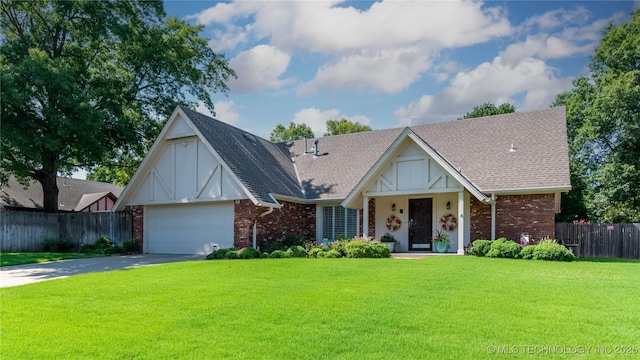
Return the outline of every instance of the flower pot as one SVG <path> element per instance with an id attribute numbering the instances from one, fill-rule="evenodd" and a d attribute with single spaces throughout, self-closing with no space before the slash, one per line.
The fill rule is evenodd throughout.
<path id="1" fill-rule="evenodd" d="M 381 242 L 387 246 L 390 252 L 394 252 L 395 244 L 395 242 Z"/>
<path id="2" fill-rule="evenodd" d="M 432 242 L 435 252 L 440 253 L 444 253 L 448 252 L 450 244 L 448 243 L 435 241 L 437 242 Z"/>

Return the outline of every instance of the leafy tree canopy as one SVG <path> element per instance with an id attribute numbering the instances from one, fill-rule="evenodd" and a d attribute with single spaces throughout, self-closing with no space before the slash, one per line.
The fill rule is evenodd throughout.
<path id="1" fill-rule="evenodd" d="M 137 161 L 157 134 L 163 123 L 177 104 L 188 104 L 191 99 L 201 100 L 213 112 L 211 92 L 227 92 L 227 80 L 235 75 L 224 56 L 213 52 L 207 45 L 208 39 L 199 36 L 202 26 L 192 26 L 177 18 L 166 18 L 161 1 L 124 0 L 120 1 L 97 1 L 87 0 L 67 1 L 45 0 L 23 1 L 3 0 L 0 4 L 0 29 L 3 34 L 0 45 L 1 106 L 2 120 L 0 143 L 2 154 L 0 164 L 2 179 L 13 173 L 22 183 L 35 178 L 43 187 L 45 212 L 56 212 L 58 206 L 56 176 L 59 172 L 67 173 L 76 168 L 90 168 L 105 161 L 115 162 L 122 156 Z"/>
<path id="2" fill-rule="evenodd" d="M 371 127 L 367 125 L 363 125 L 358 122 L 351 122 L 344 118 L 340 120 L 329 120 L 326 122 L 327 130 L 324 136 L 328 136 L 346 134 L 368 131 L 371 131 Z"/>
<path id="3" fill-rule="evenodd" d="M 496 105 L 487 102 L 481 105 L 474 107 L 472 111 L 466 114 L 459 120 L 464 119 L 474 118 L 488 116 L 504 114 L 513 113 L 516 111 L 514 105 L 508 103 L 504 103 L 496 107 Z"/>
<path id="4" fill-rule="evenodd" d="M 270 134 L 270 141 L 275 142 L 293 141 L 302 139 L 306 136 L 308 138 L 313 138 L 314 134 L 312 130 L 308 125 L 304 124 L 297 124 L 291 121 L 288 128 L 281 124 L 278 124 Z"/>
<path id="5" fill-rule="evenodd" d="M 567 109 L 567 123 L 573 188 L 562 203 L 562 219 L 578 218 L 582 216 L 576 209 L 584 209 L 592 221 L 607 222 L 640 222 L 640 10 L 636 10 L 630 22 L 617 26 L 611 25 L 605 30 L 604 35 L 591 60 L 589 75 L 575 79 L 572 90 L 558 95 L 554 105 L 565 105 Z"/>

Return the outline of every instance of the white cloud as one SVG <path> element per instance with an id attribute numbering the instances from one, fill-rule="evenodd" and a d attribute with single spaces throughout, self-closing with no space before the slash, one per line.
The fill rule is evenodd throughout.
<path id="1" fill-rule="evenodd" d="M 198 101 L 196 111 L 203 114 L 214 118 L 221 121 L 232 125 L 236 123 L 240 118 L 238 111 L 241 107 L 237 107 L 234 101 L 220 101 L 214 102 L 214 109 L 217 115 L 213 116 L 212 114 L 206 106 L 202 101 Z"/>
<path id="2" fill-rule="evenodd" d="M 314 93 L 319 88 L 328 88 L 336 90 L 350 89 L 358 91 L 365 91 L 371 88 L 387 93 L 398 93 L 420 78 L 420 74 L 428 69 L 431 65 L 429 57 L 417 48 L 413 47 L 398 50 L 380 51 L 375 54 L 364 52 L 344 57 L 335 63 L 321 67 L 313 80 L 302 85 L 299 89 L 299 93 L 304 94 Z"/>
<path id="3" fill-rule="evenodd" d="M 571 85 L 571 78 L 557 78 L 554 70 L 541 60 L 528 57 L 515 64 L 507 63 L 499 55 L 491 62 L 482 63 L 473 70 L 459 73 L 452 79 L 448 87 L 436 95 L 426 95 L 396 110 L 394 115 L 398 120 L 398 125 L 406 125 L 420 123 L 432 123 L 455 119 L 460 117 L 477 105 L 487 102 L 497 103 L 508 102 L 515 103 L 514 98 L 522 95 L 523 101 L 515 104 L 518 111 L 526 111 L 544 108 L 548 107 L 559 92 L 569 89 Z"/>
<path id="4" fill-rule="evenodd" d="M 342 114 L 340 110 L 336 109 L 331 109 L 323 111 L 316 108 L 305 108 L 296 113 L 291 121 L 297 124 L 305 124 L 309 126 L 314 133 L 314 136 L 321 137 L 326 131 L 326 121 L 331 120 L 339 120 L 343 118 L 353 122 L 358 122 L 363 125 L 371 125 L 371 119 L 363 115 L 350 115 L 350 116 Z"/>
<path id="5" fill-rule="evenodd" d="M 259 45 L 249 50 L 242 52 L 234 58 L 230 60 L 229 64 L 236 72 L 238 78 L 229 80 L 229 87 L 233 92 L 245 93 L 270 89 L 277 89 L 291 81 L 279 79 L 286 70 L 292 57 L 272 46 L 266 45 Z"/>
<path id="6" fill-rule="evenodd" d="M 319 55 L 325 63 L 319 67 L 315 77 L 298 90 L 302 93 L 316 93 L 321 87 L 337 90 L 347 89 L 380 91 L 386 93 L 396 93 L 415 83 L 430 66 L 440 50 L 477 44 L 510 34 L 512 29 L 501 7 L 486 7 L 483 2 L 471 1 L 446 2 L 442 1 L 386 1 L 374 2 L 367 10 L 360 10 L 348 5 L 336 6 L 344 1 L 310 1 L 246 2 L 219 3 L 212 7 L 189 17 L 203 24 L 217 26 L 209 46 L 219 51 L 250 41 L 268 42 L 269 46 L 284 55 L 299 52 Z M 262 71 L 256 70 L 257 62 L 243 59 L 247 64 L 240 62 L 241 53 L 231 65 L 241 79 L 231 89 L 243 92 L 256 91 L 269 87 L 277 87 L 281 85 L 273 75 L 259 81 L 254 81 Z M 276 65 L 264 60 L 262 66 L 271 68 L 273 72 L 283 71 L 281 58 Z M 241 27 L 233 23 L 241 18 L 245 25 Z"/>

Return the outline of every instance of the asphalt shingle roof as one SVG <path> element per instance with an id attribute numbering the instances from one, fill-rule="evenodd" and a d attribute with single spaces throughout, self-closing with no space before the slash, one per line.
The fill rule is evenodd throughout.
<path id="1" fill-rule="evenodd" d="M 524 190 L 569 188 L 570 184 L 565 112 L 564 106 L 543 110 L 431 124 L 411 126 L 412 131 L 457 169 L 483 193 Z M 182 109 L 250 192 L 261 201 L 272 202 L 268 194 L 282 195 L 309 200 L 320 199 L 344 199 L 402 132 L 404 128 L 396 128 L 320 138 L 318 144 L 320 156 L 313 157 L 313 138 L 308 141 L 308 154 L 304 154 L 304 140 L 275 144 L 254 135 L 255 145 L 245 136 L 246 132 L 188 109 Z M 510 151 L 512 144 L 516 149 L 515 153 Z"/>
<path id="2" fill-rule="evenodd" d="M 58 198 L 60 211 L 79 211 L 91 204 L 86 202 L 91 199 L 97 200 L 108 193 L 112 193 L 117 198 L 122 193 L 123 188 L 114 184 L 84 180 L 72 178 L 57 177 L 57 184 L 59 191 Z M 7 183 L 1 186 L 0 197 L 0 206 L 7 208 L 43 209 L 43 194 L 42 187 L 38 182 L 34 181 L 30 182 L 26 189 L 18 182 L 14 176 L 10 176 Z"/>

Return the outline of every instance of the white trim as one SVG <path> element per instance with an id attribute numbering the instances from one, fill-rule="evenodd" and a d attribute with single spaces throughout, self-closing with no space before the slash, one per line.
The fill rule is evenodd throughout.
<path id="1" fill-rule="evenodd" d="M 449 188 L 447 189 L 441 189 L 427 190 L 423 189 L 417 190 L 409 190 L 389 192 L 363 192 L 363 196 L 375 197 L 384 196 L 405 196 L 410 195 L 412 196 L 429 195 L 447 193 L 454 193 L 465 190 L 462 188 Z"/>
<path id="2" fill-rule="evenodd" d="M 210 152 L 223 169 L 231 169 L 219 155 L 180 107 L 178 105 L 149 150 L 147 154 L 124 190 L 113 208 L 113 211 L 122 211 L 128 205 L 138 205 L 142 203 L 134 204 L 129 198 L 138 191 L 143 182 L 147 174 L 151 171 L 152 167 L 161 155 L 157 150 L 159 147 L 172 144 L 181 141 L 166 138 L 167 133 L 174 125 L 178 118 L 182 119 L 195 134 L 195 135 Z M 234 172 L 229 170 L 227 174 L 230 178 L 255 205 L 269 207 L 276 207 L 280 205 L 276 200 L 274 204 L 263 203 L 259 202 L 255 196 L 249 191 L 239 179 Z M 150 202 L 147 204 L 156 204 L 156 202 Z M 185 201 L 174 202 L 172 203 L 179 203 Z M 222 201 L 226 199 L 218 199 Z"/>
<path id="3" fill-rule="evenodd" d="M 497 195 L 510 195 L 539 194 L 543 194 L 561 192 L 567 192 L 571 189 L 570 185 L 569 187 L 563 187 L 543 188 L 545 187 L 537 188 L 530 188 L 508 189 L 496 189 L 498 190 L 491 189 L 485 190 L 486 189 L 481 190 L 486 193 L 494 193 Z"/>
<path id="4" fill-rule="evenodd" d="M 362 228 L 362 233 L 364 237 L 368 237 L 368 233 L 369 209 L 369 197 L 367 196 L 363 196 L 363 204 L 362 217 L 363 219 L 362 224 L 363 224 Z"/>
<path id="5" fill-rule="evenodd" d="M 458 194 L 458 208 L 457 206 L 458 214 L 458 222 L 457 226 L 458 234 L 458 244 L 457 255 L 464 255 L 464 230 L 466 221 L 464 211 L 464 191 L 460 191 Z"/>

